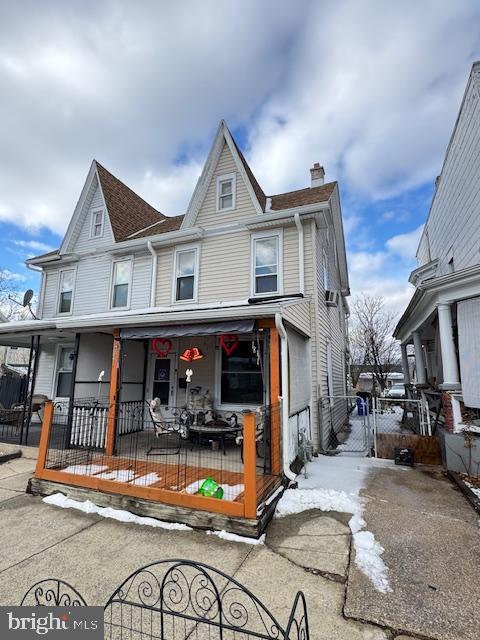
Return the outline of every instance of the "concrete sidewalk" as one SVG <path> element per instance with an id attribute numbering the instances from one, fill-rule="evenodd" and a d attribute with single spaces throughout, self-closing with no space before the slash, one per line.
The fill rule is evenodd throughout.
<path id="1" fill-rule="evenodd" d="M 369 475 L 366 487 L 361 493 L 367 500 L 364 516 L 368 528 L 385 550 L 382 558 L 387 566 L 391 592 L 383 595 L 374 589 L 371 582 L 351 562 L 345 611 L 347 616 L 375 623 L 422 637 L 444 640 L 478 640 L 480 633 L 479 587 L 480 583 L 480 541 L 478 516 L 462 495 L 437 467 L 420 467 L 400 473 L 394 469 L 374 469 Z"/>
<path id="2" fill-rule="evenodd" d="M 327 516 L 323 525 L 312 526 L 295 518 L 288 527 L 288 518 L 282 519 L 280 528 L 273 527 L 272 549 L 267 545 L 254 546 L 238 542 L 229 542 L 199 531 L 171 531 L 121 523 L 69 509 L 65 510 L 47 505 L 39 498 L 24 494 L 27 479 L 33 469 L 33 462 L 20 459 L 0 466 L 0 484 L 2 495 L 0 506 L 0 604 L 18 604 L 23 595 L 34 582 L 49 577 L 63 578 L 77 588 L 89 604 L 104 604 L 113 591 L 128 575 L 141 566 L 150 562 L 172 558 L 184 558 L 208 563 L 235 577 L 258 596 L 282 624 L 286 623 L 297 590 L 302 589 L 306 593 L 312 640 L 386 640 L 392 636 L 376 626 L 346 619 L 343 614 L 345 584 L 332 578 L 335 571 L 344 572 L 348 563 L 349 545 L 345 541 L 345 529 Z M 305 536 L 318 551 L 311 563 L 302 552 L 294 552 L 302 543 L 298 536 L 285 542 L 284 527 Z M 333 566 L 328 556 L 337 534 L 339 538 L 338 564 Z M 322 554 L 322 538 L 329 544 Z M 315 565 L 305 570 L 305 565 Z M 317 511 L 313 518 L 320 518 Z M 328 570 L 323 572 L 324 562 Z M 285 547 L 294 548 L 286 552 Z"/>

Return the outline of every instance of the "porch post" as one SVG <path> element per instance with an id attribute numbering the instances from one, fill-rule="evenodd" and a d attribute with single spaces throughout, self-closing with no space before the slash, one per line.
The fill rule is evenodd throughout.
<path id="1" fill-rule="evenodd" d="M 276 327 L 269 328 L 270 336 L 269 372 L 270 386 L 270 405 L 273 406 L 278 404 L 281 393 L 280 366 L 280 349 L 279 336 Z M 281 448 L 280 444 L 281 440 L 281 411 L 270 410 L 271 470 L 272 474 L 279 475 L 281 471 Z"/>
<path id="2" fill-rule="evenodd" d="M 443 371 L 443 384 L 440 385 L 440 388 L 446 390 L 454 390 L 460 388 L 460 383 L 456 351 L 453 336 L 453 328 L 452 323 L 451 308 L 449 304 L 441 303 L 437 305 L 439 327 L 439 331 Z"/>
<path id="3" fill-rule="evenodd" d="M 404 375 L 404 383 L 408 385 L 411 383 L 410 379 L 410 375 L 408 359 L 407 350 L 407 345 L 405 344 L 401 344 L 402 367 Z"/>
<path id="4" fill-rule="evenodd" d="M 75 342 L 73 354 L 72 371 L 72 376 L 69 395 L 69 403 L 68 410 L 67 427 L 65 435 L 65 448 L 70 448 L 71 435 L 73 420 L 74 402 L 76 379 L 77 366 L 80 342 L 80 335 L 78 332 L 75 337 Z"/>
<path id="5" fill-rule="evenodd" d="M 256 496 L 256 451 L 255 428 L 255 414 L 251 412 L 244 416 L 243 423 L 244 449 L 244 512 L 246 518 L 255 518 L 257 509 Z"/>
<path id="6" fill-rule="evenodd" d="M 120 354 L 121 350 L 120 329 L 114 329 L 113 333 L 114 337 L 113 344 L 111 374 L 110 379 L 109 402 L 107 422 L 107 429 L 105 447 L 106 455 L 111 456 L 114 454 L 115 447 L 116 425 L 117 401 L 118 396 L 119 376 Z"/>
<path id="7" fill-rule="evenodd" d="M 416 375 L 416 380 L 417 384 L 422 385 L 426 384 L 425 364 L 420 333 L 419 331 L 414 331 L 412 335 L 413 335 L 414 348 L 415 353 Z"/>
<path id="8" fill-rule="evenodd" d="M 29 398 L 27 414 L 25 426 L 25 444 L 28 445 L 29 431 L 32 414 L 32 407 L 33 397 L 35 386 L 36 378 L 38 370 L 39 361 L 40 339 L 40 335 L 35 336 L 33 351 L 34 351 L 33 358 L 33 365 L 31 375 L 31 381 Z"/>

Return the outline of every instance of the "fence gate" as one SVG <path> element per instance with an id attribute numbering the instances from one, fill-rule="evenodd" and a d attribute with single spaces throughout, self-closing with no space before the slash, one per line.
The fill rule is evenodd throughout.
<path id="1" fill-rule="evenodd" d="M 373 444 L 371 429 L 371 419 L 369 402 L 364 400 L 357 396 L 345 396 L 327 396 L 320 398 L 318 408 L 322 451 L 329 453 L 356 453 L 369 455 Z"/>
<path id="2" fill-rule="evenodd" d="M 372 398 L 372 405 L 373 428 L 375 456 L 376 456 L 382 439 L 382 435 L 392 435 L 396 434 L 403 435 L 414 435 L 432 436 L 432 430 L 428 404 L 425 399 L 397 399 L 385 397 L 387 398 Z"/>

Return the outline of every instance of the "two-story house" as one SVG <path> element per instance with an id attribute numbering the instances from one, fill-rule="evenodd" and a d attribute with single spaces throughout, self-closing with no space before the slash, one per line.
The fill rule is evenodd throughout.
<path id="1" fill-rule="evenodd" d="M 222 501 L 224 513 L 254 519 L 258 506 L 276 487 L 281 476 L 293 477 L 289 467 L 297 455 L 299 437 L 310 438 L 318 451 L 322 441 L 318 408 L 319 396 L 346 394 L 346 296 L 350 295 L 338 185 L 324 182 L 324 169 L 317 164 L 311 169 L 310 187 L 267 197 L 222 120 L 185 215 L 168 218 L 148 204 L 94 160 L 60 249 L 27 261 L 41 272 L 39 320 L 0 325 L 0 342 L 28 346 L 34 335 L 37 355 L 33 369 L 33 392 L 54 400 L 48 437 L 44 420 L 38 478 L 201 509 L 218 510 L 206 497 L 187 494 L 189 485 L 215 474 L 227 486 L 242 486 L 241 496 Z M 145 404 L 156 398 L 165 424 L 179 422 L 186 409 L 189 435 L 179 454 L 175 443 L 168 452 L 155 452 L 155 442 L 145 441 L 147 431 L 158 437 L 159 428 Z M 258 487 L 248 504 L 246 471 L 248 453 Z M 157 465 L 169 463 L 176 455 L 174 481 Z M 253 439 L 248 446 L 249 416 L 254 416 Z M 347 416 L 339 411 L 334 418 L 340 429 Z M 203 451 L 203 466 L 192 462 L 197 451 Z M 180 478 L 178 456 L 183 454 L 182 474 Z"/>
<path id="2" fill-rule="evenodd" d="M 441 172 L 436 181 L 436 188 L 417 252 L 418 267 L 411 273 L 409 281 L 415 286 L 414 294 L 395 330 L 395 336 L 401 341 L 405 382 L 410 382 L 408 345 L 413 344 L 415 360 L 415 384 L 422 389 L 433 387 L 442 397 L 445 431 L 442 430 L 446 463 L 449 469 L 465 472 L 468 457 L 480 463 L 476 447 L 465 447 L 464 432 L 480 435 L 480 152 L 480 61 L 473 65 L 461 106 L 446 153 Z"/>

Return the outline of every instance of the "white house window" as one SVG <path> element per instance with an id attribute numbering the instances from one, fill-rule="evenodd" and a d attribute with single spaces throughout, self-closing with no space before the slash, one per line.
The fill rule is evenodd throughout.
<path id="1" fill-rule="evenodd" d="M 114 263 L 113 272 L 112 308 L 123 308 L 128 307 L 129 303 L 132 266 L 132 260 L 123 260 Z"/>
<path id="2" fill-rule="evenodd" d="M 240 340 L 232 355 L 228 355 L 221 349 L 221 376 L 220 387 L 222 404 L 242 405 L 243 404 L 250 405 L 263 404 L 264 385 L 260 360 L 263 356 L 263 342 L 260 343 L 260 359 L 257 355 L 257 350 L 253 348 L 252 340 Z"/>
<path id="3" fill-rule="evenodd" d="M 226 175 L 220 176 L 217 179 L 217 211 L 221 211 L 230 210 L 235 208 L 235 201 L 236 181 L 235 174 L 230 174 Z"/>
<path id="4" fill-rule="evenodd" d="M 196 299 L 196 293 L 197 285 L 196 281 L 197 261 L 198 251 L 195 249 L 177 250 L 175 256 L 175 287 L 174 298 L 176 302 L 183 301 L 191 301 Z"/>
<path id="5" fill-rule="evenodd" d="M 73 371 L 73 359 L 74 349 L 70 346 L 63 346 L 59 348 L 57 363 L 57 373 L 55 395 L 56 398 L 66 398 L 70 396 Z"/>
<path id="6" fill-rule="evenodd" d="M 253 248 L 252 252 L 253 258 L 253 295 L 259 295 L 280 293 L 281 286 L 280 285 L 280 234 L 270 236 L 258 237 L 253 238 Z"/>
<path id="7" fill-rule="evenodd" d="M 91 238 L 97 238 L 103 236 L 104 220 L 104 213 L 103 209 L 92 211 L 92 219 Z"/>
<path id="8" fill-rule="evenodd" d="M 60 282 L 59 297 L 58 312 L 64 314 L 68 314 L 72 312 L 73 293 L 75 276 L 75 269 L 65 270 L 60 272 Z"/>

